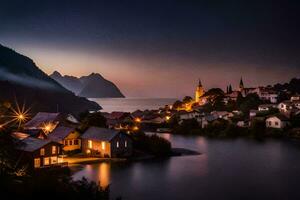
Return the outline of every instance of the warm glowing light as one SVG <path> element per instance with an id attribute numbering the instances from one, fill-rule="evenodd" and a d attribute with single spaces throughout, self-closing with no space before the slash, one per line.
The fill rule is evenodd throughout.
<path id="1" fill-rule="evenodd" d="M 13 119 L 8 123 L 13 122 L 17 122 L 19 127 L 20 127 L 22 123 L 26 122 L 28 118 L 28 113 L 30 109 L 29 108 L 27 109 L 25 108 L 25 104 L 21 105 L 23 106 L 21 108 L 17 102 L 16 100 L 16 109 L 15 109 L 12 107 L 10 107 L 11 111 L 12 111 L 12 115 L 10 117 Z"/>
<path id="2" fill-rule="evenodd" d="M 89 154 L 91 153 L 91 150 L 88 149 L 87 151 L 86 149 L 86 153 Z"/>
<path id="3" fill-rule="evenodd" d="M 103 150 L 105 150 L 105 145 L 106 147 L 105 142 L 101 142 L 102 151 Z"/>
<path id="4" fill-rule="evenodd" d="M 91 150 L 92 146 L 92 140 L 88 140 L 88 148 L 90 148 Z"/>
<path id="5" fill-rule="evenodd" d="M 108 186 L 109 186 L 110 182 L 110 163 L 109 163 L 104 162 L 99 165 L 99 178 L 100 186 L 104 188 Z"/>
<path id="6" fill-rule="evenodd" d="M 135 120 L 134 121 L 138 123 L 142 122 L 141 121 L 141 118 L 137 118 L 139 117 L 135 118 Z"/>
<path id="7" fill-rule="evenodd" d="M 139 127 L 138 126 L 134 126 L 133 129 L 135 131 L 139 130 Z"/>
<path id="8" fill-rule="evenodd" d="M 54 124 L 50 122 L 48 123 L 44 123 L 42 127 L 42 129 L 45 134 L 49 134 L 51 132 L 55 129 L 55 124 Z"/>
<path id="9" fill-rule="evenodd" d="M 166 118 L 166 121 L 168 121 L 172 118 L 169 116 L 164 117 Z"/>

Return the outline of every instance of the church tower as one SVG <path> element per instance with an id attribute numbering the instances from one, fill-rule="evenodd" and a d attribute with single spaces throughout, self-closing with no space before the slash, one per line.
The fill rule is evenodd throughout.
<path id="1" fill-rule="evenodd" d="M 202 85 L 201 81 L 199 78 L 199 82 L 195 92 L 195 102 L 200 103 L 201 102 L 201 98 L 204 94 L 205 92 Z"/>
<path id="2" fill-rule="evenodd" d="M 242 77 L 241 77 L 239 86 L 239 90 L 241 93 L 244 89 L 244 86 Z"/>

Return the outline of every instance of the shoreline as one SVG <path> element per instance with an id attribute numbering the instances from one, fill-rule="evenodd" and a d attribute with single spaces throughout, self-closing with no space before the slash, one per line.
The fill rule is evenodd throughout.
<path id="1" fill-rule="evenodd" d="M 90 157 L 76 157 L 76 156 L 65 158 L 65 161 L 68 162 L 70 167 L 78 165 L 93 164 L 95 164 L 103 162 L 120 162 L 141 161 L 159 158 L 169 158 L 174 157 L 189 156 L 193 156 L 202 155 L 202 153 L 192 150 L 184 148 L 172 148 L 171 151 L 170 155 L 166 156 L 161 156 L 149 155 L 151 154 L 146 155 L 129 158 L 110 158 Z"/>

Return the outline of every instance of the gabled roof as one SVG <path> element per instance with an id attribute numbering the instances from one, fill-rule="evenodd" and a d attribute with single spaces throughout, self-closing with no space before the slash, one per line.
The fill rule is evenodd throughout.
<path id="1" fill-rule="evenodd" d="M 264 108 L 268 108 L 275 107 L 278 105 L 274 104 L 262 104 L 257 107 Z"/>
<path id="2" fill-rule="evenodd" d="M 38 113 L 29 121 L 25 124 L 25 127 L 39 127 L 43 125 L 43 123 L 49 122 L 53 122 L 56 121 L 56 120 L 60 113 L 50 113 L 44 112 L 40 112 Z"/>
<path id="3" fill-rule="evenodd" d="M 110 141 L 120 132 L 112 129 L 111 129 L 95 127 L 90 127 L 81 137 L 81 138 L 86 139 L 98 140 L 105 141 Z"/>
<path id="4" fill-rule="evenodd" d="M 22 140 L 28 138 L 30 135 L 26 133 L 18 132 L 15 132 L 11 133 L 11 136 L 15 138 L 16 139 Z"/>
<path id="5" fill-rule="evenodd" d="M 111 113 L 106 115 L 105 117 L 108 119 L 119 119 L 123 117 L 125 117 L 129 115 L 129 113 L 125 112 L 113 112 Z"/>
<path id="6" fill-rule="evenodd" d="M 267 119 L 274 117 L 278 118 L 279 119 L 282 121 L 289 121 L 289 119 L 285 116 L 281 114 L 276 114 L 278 115 L 272 115 L 267 117 Z"/>
<path id="7" fill-rule="evenodd" d="M 58 142 L 62 140 L 68 136 L 68 135 L 76 129 L 68 127 L 62 126 L 58 126 L 60 127 L 55 128 L 53 132 L 48 135 L 48 139 L 54 141 Z"/>
<path id="8" fill-rule="evenodd" d="M 130 114 L 134 117 L 142 117 L 144 114 L 144 112 L 140 110 L 137 110 L 133 112 Z"/>
<path id="9" fill-rule="evenodd" d="M 50 143 L 52 142 L 49 140 L 45 140 L 29 137 L 23 140 L 22 141 L 17 147 L 17 149 L 28 152 L 33 152 L 37 150 Z"/>
<path id="10" fill-rule="evenodd" d="M 281 104 L 292 105 L 292 102 L 289 100 L 287 100 L 280 103 Z"/>

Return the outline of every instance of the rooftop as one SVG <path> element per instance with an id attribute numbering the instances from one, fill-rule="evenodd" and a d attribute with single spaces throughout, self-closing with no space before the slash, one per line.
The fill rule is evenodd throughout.
<path id="1" fill-rule="evenodd" d="M 44 112 L 40 112 L 38 113 L 29 121 L 25 124 L 25 127 L 39 127 L 43 125 L 43 123 L 50 122 L 54 122 L 56 120 L 60 113 L 50 113 Z"/>
<path id="2" fill-rule="evenodd" d="M 81 137 L 81 138 L 86 139 L 91 139 L 105 141 L 111 141 L 119 132 L 115 130 L 111 129 L 95 127 L 90 127 Z"/>
<path id="3" fill-rule="evenodd" d="M 53 141 L 54 141 L 58 142 L 62 140 L 66 137 L 72 132 L 76 129 L 68 127 L 62 126 L 58 126 L 60 127 L 55 128 L 53 132 L 49 134 L 48 138 Z"/>
<path id="4" fill-rule="evenodd" d="M 44 140 L 30 137 L 26 137 L 28 138 L 23 139 L 21 143 L 17 147 L 17 149 L 28 152 L 32 152 L 37 150 L 50 143 L 52 141 L 48 140 Z"/>

